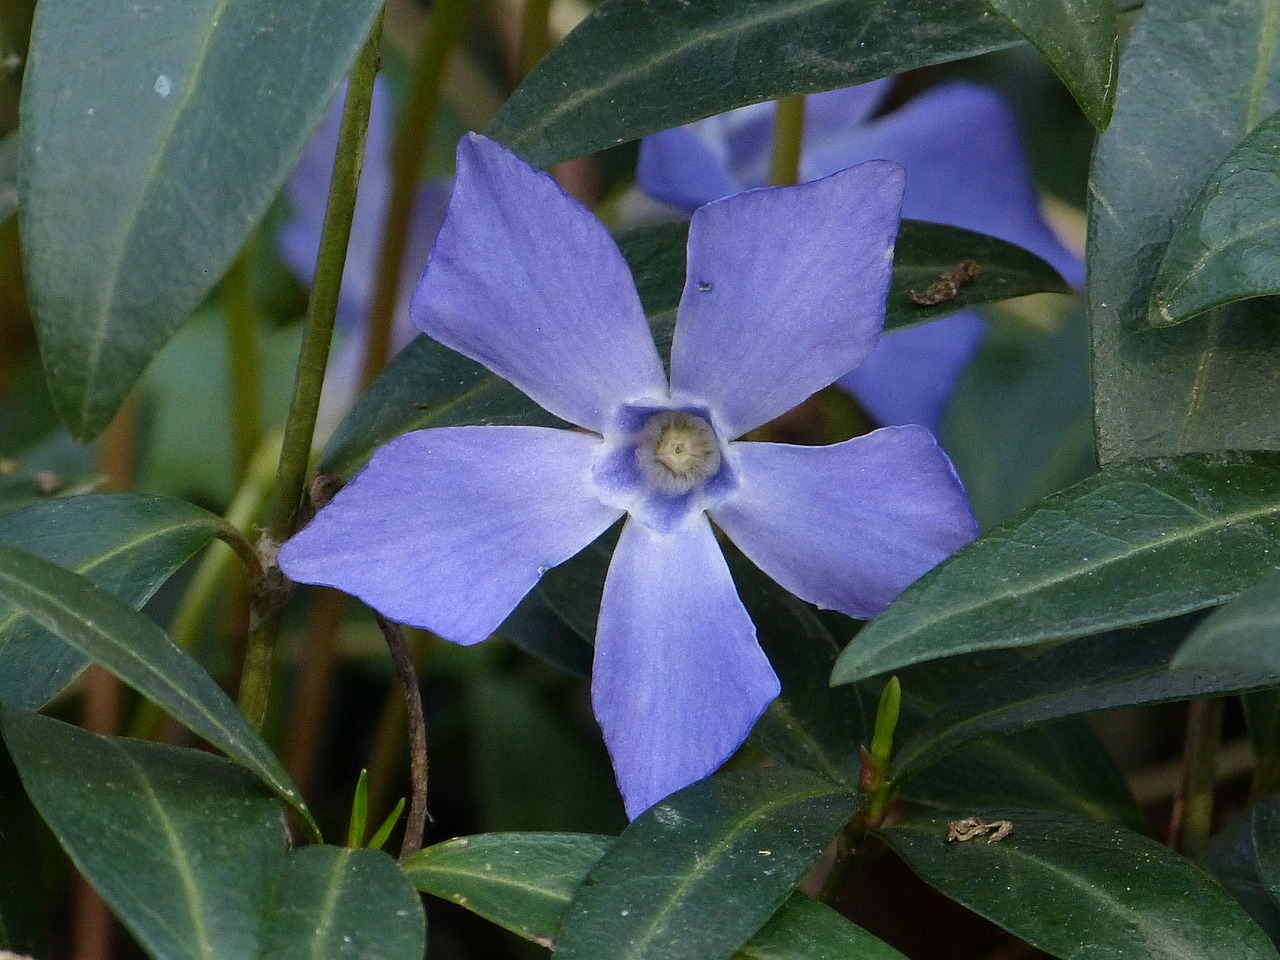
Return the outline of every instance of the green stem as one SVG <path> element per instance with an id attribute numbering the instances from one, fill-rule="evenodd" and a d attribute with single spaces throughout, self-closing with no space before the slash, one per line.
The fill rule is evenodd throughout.
<path id="1" fill-rule="evenodd" d="M 252 296 L 250 264 L 253 244 L 252 237 L 229 269 L 222 283 L 222 297 L 226 315 L 229 356 L 229 385 L 236 473 L 237 483 L 247 469 L 261 438 L 260 388 L 255 331 L 256 321 Z"/>
<path id="2" fill-rule="evenodd" d="M 1202 698 L 1190 701 L 1188 711 L 1183 780 L 1179 794 L 1175 798 L 1174 814 L 1171 818 L 1171 845 L 1194 859 L 1200 858 L 1206 850 L 1211 835 L 1217 774 L 1217 755 L 1222 723 L 1223 701 L 1219 698 Z"/>
<path id="3" fill-rule="evenodd" d="M 446 63 L 461 31 L 466 0 L 435 0 L 411 80 L 408 98 L 396 128 L 390 157 L 391 171 L 390 197 L 386 208 L 361 373 L 362 387 L 371 382 L 384 367 L 390 355 L 393 323 L 424 150 L 436 114 Z"/>
<path id="4" fill-rule="evenodd" d="M 792 95 L 777 101 L 769 178 L 769 184 L 776 186 L 794 185 L 799 181 L 799 168 L 804 126 L 805 100 L 804 95 Z"/>
<path id="5" fill-rule="evenodd" d="M 381 14 L 353 67 L 348 86 L 320 246 L 289 412 L 286 421 L 276 485 L 259 548 L 267 574 L 256 596 L 238 703 L 251 722 L 260 727 L 265 718 L 280 618 L 288 590 L 274 560 L 280 544 L 292 534 L 298 514 L 308 468 L 354 210 L 378 61 L 378 50 L 382 21 Z"/>
<path id="6" fill-rule="evenodd" d="M 522 25 L 520 43 L 520 76 L 522 80 L 545 56 L 552 46 L 549 22 L 552 0 L 525 0 L 522 13 Z"/>

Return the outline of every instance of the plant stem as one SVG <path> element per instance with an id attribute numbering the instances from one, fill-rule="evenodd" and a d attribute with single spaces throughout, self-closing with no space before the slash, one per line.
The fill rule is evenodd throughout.
<path id="1" fill-rule="evenodd" d="M 410 652 L 403 633 L 399 625 L 387 620 L 375 612 L 376 620 L 385 637 L 401 685 L 408 718 L 410 757 L 411 799 L 399 859 L 403 860 L 415 853 L 421 848 L 427 814 L 427 788 L 428 762 L 426 728 L 420 688 Z"/>
<path id="2" fill-rule="evenodd" d="M 408 99 L 396 127 L 390 156 L 391 175 L 390 194 L 385 214 L 361 371 L 361 387 L 370 383 L 384 367 L 390 355 L 393 321 L 400 287 L 423 154 L 437 110 L 445 65 L 461 31 L 465 0 L 435 0 L 411 80 Z"/>
<path id="3" fill-rule="evenodd" d="M 1199 859 L 1207 847 L 1212 828 L 1217 766 L 1217 753 L 1222 724 L 1223 703 L 1220 698 L 1200 698 L 1191 701 L 1188 706 L 1187 729 L 1183 760 L 1183 777 L 1178 794 L 1174 797 L 1174 806 L 1170 824 L 1169 845 L 1195 859 Z"/>
<path id="4" fill-rule="evenodd" d="M 239 482 L 247 469 L 261 438 L 260 389 L 257 348 L 255 333 L 256 321 L 252 295 L 250 265 L 253 242 L 252 236 L 229 269 L 222 282 L 222 296 L 227 322 L 229 365 L 229 387 L 234 450 L 235 481 Z"/>
<path id="5" fill-rule="evenodd" d="M 783 186 L 796 184 L 799 180 L 799 168 L 804 126 L 805 100 L 804 94 L 780 98 L 777 102 L 769 177 L 770 186 Z"/>
<path id="6" fill-rule="evenodd" d="M 251 722 L 260 727 L 265 719 L 281 612 L 289 590 L 274 560 L 280 544 L 293 532 L 305 483 L 352 222 L 376 73 L 382 19 L 381 14 L 353 67 L 348 85 L 312 293 L 308 308 L 292 398 L 285 428 L 275 490 L 258 550 L 267 574 L 256 596 L 238 704 Z"/>

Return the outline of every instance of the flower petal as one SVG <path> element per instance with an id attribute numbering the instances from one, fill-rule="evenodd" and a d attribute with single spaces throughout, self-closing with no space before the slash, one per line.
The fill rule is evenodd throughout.
<path id="1" fill-rule="evenodd" d="M 355 595 L 389 619 L 428 629 L 458 643 L 475 643 L 491 633 L 546 571 L 582 550 L 623 513 L 600 503 L 592 491 L 589 471 L 601 441 L 585 433 L 541 428 L 486 426 L 431 429 L 407 434 L 381 447 L 364 470 L 279 551 L 280 566 L 296 582 L 332 586 Z"/>
<path id="2" fill-rule="evenodd" d="M 600 432 L 608 411 L 622 401 L 667 394 L 665 375 L 625 262 L 604 226 L 554 182 L 493 141 L 471 133 L 459 142 L 457 183 L 445 222 L 410 307 L 413 321 L 430 336 L 506 378 L 549 411 L 573 423 Z"/>
<path id="3" fill-rule="evenodd" d="M 709 512 L 712 518 L 751 560 L 782 586 L 808 602 L 862 619 L 873 617 L 908 585 L 976 535 L 977 528 L 959 479 L 932 436 L 921 427 L 889 427 L 833 446 L 806 447 L 767 443 L 738 443 L 734 449 L 739 458 L 740 484 L 737 494 Z"/>
<path id="4" fill-rule="evenodd" d="M 755 638 L 755 629 L 738 597 L 722 555 L 705 515 L 673 532 L 661 535 L 632 520 L 625 525 L 607 575 L 598 625 L 591 695 L 629 816 L 633 818 L 670 793 L 713 773 L 743 742 L 758 718 L 780 690 L 778 680 Z"/>
<path id="5" fill-rule="evenodd" d="M 738 192 L 743 188 L 735 179 L 729 168 L 729 158 L 722 143 L 707 136 L 694 125 L 686 125 L 645 137 L 640 144 L 636 175 L 637 184 L 652 197 L 685 210 L 691 211 L 712 200 Z"/>
<path id="6" fill-rule="evenodd" d="M 908 174 L 902 216 L 957 226 L 993 235 L 1023 247 L 1048 260 L 1073 286 L 1083 283 L 1083 261 L 1060 242 L 1041 216 L 1038 192 L 1025 157 L 1014 114 L 1001 97 L 992 90 L 971 83 L 957 82 L 933 87 L 891 113 L 851 131 L 845 138 L 827 137 L 803 158 L 802 176 L 817 177 L 872 158 L 892 160 L 902 165 Z"/>
<path id="7" fill-rule="evenodd" d="M 708 204 L 693 213 L 688 242 L 688 272 L 673 339 L 671 363 L 673 396 L 691 398 L 710 407 L 725 437 L 735 437 L 787 411 L 858 364 L 873 349 L 881 334 L 903 183 L 900 167 L 876 161 L 800 186 L 750 191 Z"/>
<path id="8" fill-rule="evenodd" d="M 885 335 L 865 361 L 838 381 L 840 386 L 852 393 L 880 426 L 919 424 L 937 433 L 946 404 L 965 367 L 985 337 L 987 324 L 976 312 L 963 312 L 942 319 Z"/>

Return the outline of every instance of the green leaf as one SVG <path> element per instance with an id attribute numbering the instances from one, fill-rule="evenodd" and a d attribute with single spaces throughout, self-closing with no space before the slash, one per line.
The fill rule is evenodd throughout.
<path id="1" fill-rule="evenodd" d="M 235 764 L 201 751 L 91 734 L 60 722 L 21 710 L 3 709 L 4 733 L 31 799 L 77 867 L 152 957 L 218 960 L 255 957 L 264 907 L 269 903 L 288 841 L 279 806 L 254 778 Z"/>
<path id="2" fill-rule="evenodd" d="M 855 807 L 857 795 L 848 788 L 798 771 L 775 768 L 724 775 L 698 782 L 665 799 L 637 818 L 588 874 L 570 906 L 558 934 L 557 956 L 564 960 L 586 957 L 712 960 L 729 957 L 748 940 L 783 903 Z"/>
<path id="3" fill-rule="evenodd" d="M 529 592 L 503 622 L 496 632 L 527 653 L 537 657 L 565 672 L 584 679 L 590 676 L 593 653 L 591 645 L 584 642 L 582 637 L 560 618 L 547 602 L 539 589 Z"/>
<path id="4" fill-rule="evenodd" d="M 373 0 L 298 0 L 284 13 L 275 2 L 194 0 L 173 6 L 99 4 L 90 0 L 41 0 L 34 20 L 21 100 L 20 218 L 29 296 L 55 405 L 74 436 L 85 440 L 101 432 L 150 360 L 221 276 L 280 188 L 365 39 L 381 4 Z"/>
<path id="5" fill-rule="evenodd" d="M 1280 661 L 1276 658 L 1280 645 L 1280 574 L 1274 574 L 1263 582 L 1213 613 L 1191 634 L 1172 662 L 1177 667 L 1210 671 L 1227 671 L 1257 675 L 1271 675 L 1274 685 L 1280 684 Z"/>
<path id="6" fill-rule="evenodd" d="M 2 736 L 0 736 L 0 949 L 35 956 L 47 956 L 49 952 L 46 927 L 48 915 L 43 896 L 44 885 L 41 881 L 41 855 L 36 841 L 34 812 Z"/>
<path id="7" fill-rule="evenodd" d="M 974 359 L 969 362 L 948 404 L 939 439 L 960 476 L 981 529 L 987 530 L 1030 504 L 1096 472 L 1089 392 L 1088 336 L 1083 311 L 1072 304 L 1051 330 L 1031 329 L 998 313 L 988 318 L 988 334 Z"/>
<path id="8" fill-rule="evenodd" d="M 64 642 L 99 663 L 207 741 L 223 750 L 263 780 L 295 813 L 304 827 L 318 840 L 319 833 L 306 806 L 277 758 L 235 705 L 196 661 L 175 645 L 157 625 L 82 577 L 27 553 L 0 544 L 0 595 Z"/>
<path id="9" fill-rule="evenodd" d="M 1274 850 L 1280 841 L 1280 799 L 1273 796 L 1262 796 L 1248 812 L 1214 837 L 1204 859 L 1204 867 L 1230 891 L 1253 919 L 1271 938 L 1273 943 L 1280 942 L 1280 889 L 1264 880 L 1259 874 L 1259 850 L 1264 847 Z"/>
<path id="10" fill-rule="evenodd" d="M 750 103 L 797 93 L 812 93 L 856 84 L 907 70 L 971 56 L 1012 45 L 1018 37 L 1001 19 L 990 15 L 981 0 L 713 0 L 688 4 L 675 0 L 604 0 L 525 80 L 499 112 L 488 132 L 536 166 L 545 166 Z"/>
<path id="11" fill-rule="evenodd" d="M 1277 269 L 1280 260 L 1280 221 L 1274 212 L 1280 199 L 1280 114 L 1274 114 L 1259 125 L 1217 166 L 1169 241 L 1152 287 L 1148 321 L 1156 327 L 1176 325 L 1215 307 L 1243 299 L 1280 293 Z"/>
<path id="12" fill-rule="evenodd" d="M 450 840 L 425 848 L 404 861 L 400 866 L 417 889 L 452 901 L 514 933 L 550 949 L 571 899 L 591 868 L 615 842 L 613 837 L 568 833 L 490 833 Z"/>
<path id="13" fill-rule="evenodd" d="M 1072 716 L 1120 707 L 1226 694 L 1273 686 L 1280 682 L 1280 664 L 1224 665 L 1220 662 L 1188 669 L 1173 662 L 1190 623 L 1176 620 L 1144 628 L 1106 633 L 1064 644 L 1003 671 L 996 671 L 965 693 L 948 701 L 937 716 L 895 755 L 895 773 L 903 778 L 959 745 L 979 737 L 1016 730 Z"/>
<path id="14" fill-rule="evenodd" d="M 1280 689 L 1272 689 L 1247 694 L 1242 698 L 1242 702 L 1254 759 L 1252 789 L 1255 794 L 1280 792 Z"/>
<path id="15" fill-rule="evenodd" d="M 1172 616 L 1220 603 L 1251 587 L 1273 567 L 1280 550 L 1280 453 L 1193 454 L 1114 466 L 1032 506 L 953 555 L 906 590 L 844 650 L 832 674 L 832 683 L 845 683 L 912 663 L 971 651 L 1013 647 L 1077 637 Z"/>
<path id="16" fill-rule="evenodd" d="M 1064 960 L 1219 960 L 1227 943 L 1233 959 L 1276 958 L 1275 948 L 1237 903 L 1191 862 L 1146 837 L 1105 824 L 1041 811 L 993 809 L 911 817 L 878 833 L 921 878 L 951 898 L 1040 949 Z M 949 820 L 974 815 L 1011 821 L 1013 833 L 995 844 L 982 838 L 948 844 L 946 837 Z"/>
<path id="17" fill-rule="evenodd" d="M 284 869 L 263 934 L 259 960 L 313 960 L 317 958 L 366 957 L 382 960 L 422 960 L 426 947 L 426 923 L 421 902 L 395 861 L 382 851 L 321 846 L 310 846 L 290 852 L 283 865 Z"/>
<path id="18" fill-rule="evenodd" d="M 1119 50 L 1115 8 L 1111 0 L 986 0 L 992 8 L 1001 14 L 1037 49 L 1066 85 L 1091 123 L 1099 130 L 1106 129 L 1114 106 L 1116 68 Z"/>
<path id="19" fill-rule="evenodd" d="M 97 586 L 133 607 L 139 609 L 178 568 L 226 527 L 224 520 L 180 500 L 129 494 L 86 495 L 49 501 L 0 517 L 0 541 L 80 574 Z M 87 664 L 87 657 L 8 603 L 0 602 L 0 702 L 37 709 L 69 684 Z"/>
<path id="20" fill-rule="evenodd" d="M 796 893 L 790 897 L 753 939 L 735 955 L 736 960 L 837 960 L 843 958 L 862 960 L 907 960 L 902 954 L 846 919 L 833 909 L 802 894 Z"/>
<path id="21" fill-rule="evenodd" d="M 1280 107 L 1280 56 L 1276 56 L 1277 2 L 1250 0 L 1158 0 L 1149 4 L 1132 31 L 1121 56 L 1114 119 L 1097 144 L 1090 181 L 1088 295 L 1092 332 L 1096 430 L 1102 462 L 1226 448 L 1272 448 L 1280 446 L 1280 377 L 1280 328 L 1273 303 L 1249 300 L 1171 329 L 1152 329 L 1147 315 L 1157 271 L 1171 238 L 1215 168 L 1260 121 Z"/>

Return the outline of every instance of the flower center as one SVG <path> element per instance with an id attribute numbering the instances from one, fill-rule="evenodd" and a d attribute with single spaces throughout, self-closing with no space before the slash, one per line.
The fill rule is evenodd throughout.
<path id="1" fill-rule="evenodd" d="M 669 493 L 683 493 L 701 484 L 716 474 L 722 464 L 719 444 L 713 429 L 707 421 L 695 415 L 679 411 L 665 411 L 654 415 L 645 423 L 636 448 L 636 458 L 648 479 L 659 489 Z"/>

